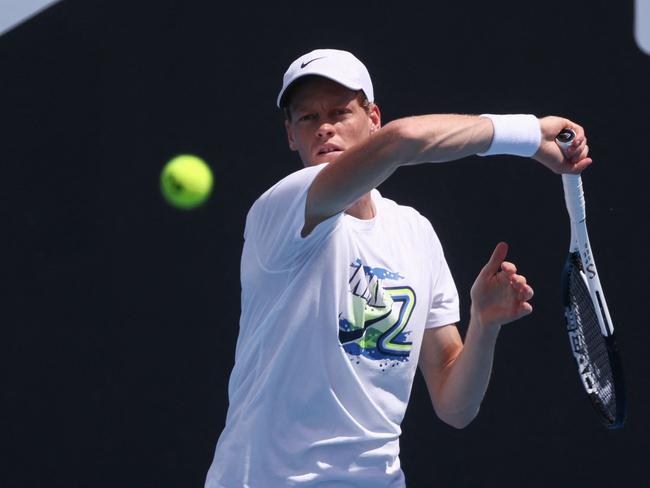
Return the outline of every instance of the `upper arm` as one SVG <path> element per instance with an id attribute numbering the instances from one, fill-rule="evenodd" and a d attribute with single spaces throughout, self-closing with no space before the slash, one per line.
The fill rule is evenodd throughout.
<path id="1" fill-rule="evenodd" d="M 440 396 L 440 392 L 447 376 L 448 370 L 463 349 L 463 343 L 455 323 L 449 325 L 426 329 L 424 333 L 419 359 L 419 367 L 424 377 L 434 408 L 436 407 L 436 401 Z"/>

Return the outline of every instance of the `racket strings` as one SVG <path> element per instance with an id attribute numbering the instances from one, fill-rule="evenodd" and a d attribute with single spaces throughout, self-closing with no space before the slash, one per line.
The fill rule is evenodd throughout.
<path id="1" fill-rule="evenodd" d="M 569 297 L 567 316 L 567 323 L 572 343 L 574 354 L 578 363 L 581 378 L 592 402 L 598 411 L 611 423 L 615 420 L 617 407 L 613 376 L 607 346 L 603 337 L 593 302 L 586 284 L 586 278 L 582 272 L 580 262 L 575 260 L 570 270 L 568 287 Z"/>

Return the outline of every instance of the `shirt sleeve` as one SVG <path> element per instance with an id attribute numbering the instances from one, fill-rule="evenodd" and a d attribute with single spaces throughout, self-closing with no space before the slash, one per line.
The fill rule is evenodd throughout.
<path id="1" fill-rule="evenodd" d="M 244 238 L 256 255 L 260 265 L 268 271 L 279 272 L 292 268 L 296 263 L 299 256 L 315 242 L 319 241 L 332 230 L 338 221 L 340 213 L 322 222 L 306 237 L 300 236 L 304 226 L 305 208 L 308 191 L 316 176 L 328 163 L 318 165 L 304 168 L 289 175 L 277 183 L 263 194 L 253 205 L 247 216 Z"/>
<path id="2" fill-rule="evenodd" d="M 450 270 L 445 258 L 441 243 L 429 223 L 431 231 L 431 236 L 430 245 L 434 285 L 432 290 L 430 307 L 425 326 L 426 329 L 438 327 L 459 322 L 460 318 L 458 293 Z"/>

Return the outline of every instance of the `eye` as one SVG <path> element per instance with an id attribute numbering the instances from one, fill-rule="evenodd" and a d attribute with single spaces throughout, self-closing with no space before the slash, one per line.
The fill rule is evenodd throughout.
<path id="1" fill-rule="evenodd" d="M 308 121 L 315 120 L 316 116 L 316 114 L 312 113 L 311 114 L 307 114 L 300 116 L 298 120 L 302 122 L 306 122 Z"/>
<path id="2" fill-rule="evenodd" d="M 346 108 L 335 109 L 335 114 L 338 116 L 342 116 L 347 114 L 350 113 L 350 110 Z"/>

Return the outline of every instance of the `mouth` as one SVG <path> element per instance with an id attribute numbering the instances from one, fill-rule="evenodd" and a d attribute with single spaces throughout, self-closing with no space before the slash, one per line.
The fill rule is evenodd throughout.
<path id="1" fill-rule="evenodd" d="M 317 154 L 319 156 L 342 151 L 343 150 L 336 146 L 332 146 L 328 145 L 329 146 L 324 146 L 318 149 Z"/>

